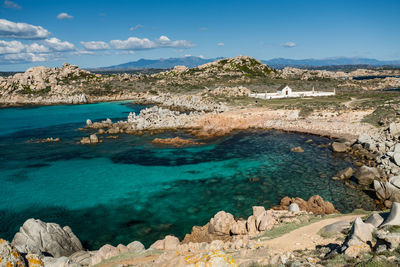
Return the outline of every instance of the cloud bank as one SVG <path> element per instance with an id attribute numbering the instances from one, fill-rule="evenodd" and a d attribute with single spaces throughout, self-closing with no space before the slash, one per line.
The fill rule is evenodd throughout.
<path id="1" fill-rule="evenodd" d="M 40 26 L 35 26 L 30 24 L 24 23 L 17 23 L 4 19 L 0 19 L 0 37 L 4 38 L 23 39 L 43 39 L 47 38 L 50 34 L 50 32 Z"/>

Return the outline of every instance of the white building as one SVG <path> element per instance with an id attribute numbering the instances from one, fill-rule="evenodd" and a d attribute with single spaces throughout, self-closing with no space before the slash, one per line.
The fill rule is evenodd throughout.
<path id="1" fill-rule="evenodd" d="M 283 85 L 278 88 L 276 93 L 250 93 L 248 97 L 252 97 L 266 99 L 270 99 L 300 97 L 307 97 L 326 96 L 331 96 L 336 94 L 335 90 L 335 88 L 333 92 L 315 91 L 313 87 L 313 91 L 294 91 L 287 85 Z"/>

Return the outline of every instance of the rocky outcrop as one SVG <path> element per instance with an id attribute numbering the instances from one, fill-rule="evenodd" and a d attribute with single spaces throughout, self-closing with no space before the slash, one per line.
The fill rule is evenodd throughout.
<path id="1" fill-rule="evenodd" d="M 130 113 L 128 117 L 127 122 L 129 125 L 128 131 L 141 131 L 146 130 L 169 129 L 173 129 L 192 128 L 196 125 L 193 124 L 194 120 L 199 114 L 191 112 L 190 114 L 185 113 L 181 113 L 177 111 L 173 111 L 159 107 L 155 106 L 153 107 L 144 109 L 137 115 L 134 113 Z"/>
<path id="2" fill-rule="evenodd" d="M 240 219 L 235 220 L 232 214 L 222 211 L 218 212 L 210 221 L 210 222 L 203 226 L 194 226 L 191 233 L 186 235 L 182 242 L 183 244 L 198 243 L 204 242 L 209 243 L 218 240 L 225 242 L 236 242 L 236 241 L 256 236 L 275 227 L 282 222 L 288 222 L 295 221 L 297 216 L 307 214 L 305 211 L 290 211 L 290 212 L 282 210 L 265 210 L 265 208 L 261 206 L 253 206 L 253 214 L 246 219 Z"/>
<path id="3" fill-rule="evenodd" d="M 294 198 L 290 198 L 287 196 L 282 199 L 278 208 L 284 210 L 288 210 L 290 206 L 294 203 L 297 204 L 300 210 L 314 213 L 315 214 L 324 214 L 341 213 L 335 209 L 333 204 L 331 202 L 325 201 L 320 196 L 316 195 L 311 197 L 310 197 L 308 201 L 303 200 L 303 199 L 298 197 Z"/>
<path id="4" fill-rule="evenodd" d="M 391 227 L 395 226 L 396 227 L 400 226 L 400 203 L 396 202 L 392 205 L 391 211 L 385 221 L 379 213 L 372 214 L 365 222 L 359 217 L 354 222 L 350 232 L 345 241 L 339 249 L 339 252 L 351 257 L 357 257 L 360 253 L 369 252 L 373 250 L 377 252 L 382 252 L 386 250 L 393 250 L 399 247 L 400 241 L 400 233 L 391 231 Z M 374 239 L 377 241 L 373 244 Z"/>
<path id="5" fill-rule="evenodd" d="M 354 223 L 349 235 L 343 245 L 341 246 L 340 251 L 346 255 L 351 257 L 355 257 L 362 252 L 369 252 L 371 249 L 372 233 L 375 229 L 374 226 L 368 223 L 364 223 L 361 218 L 357 218 Z"/>
<path id="6" fill-rule="evenodd" d="M 161 106 L 166 107 L 173 109 L 188 110 L 192 111 L 207 112 L 224 112 L 227 108 L 226 106 L 220 103 L 217 103 L 210 98 L 206 98 L 201 95 L 192 94 L 188 95 L 174 95 L 167 93 L 161 94 L 153 96 L 147 96 L 143 101 L 150 104 L 157 104 Z"/>
<path id="7" fill-rule="evenodd" d="M 154 144 L 163 145 L 167 145 L 177 147 L 192 146 L 205 144 L 203 143 L 188 139 L 183 139 L 179 137 L 174 137 L 176 138 L 156 138 L 151 142 Z"/>
<path id="8" fill-rule="evenodd" d="M 6 240 L 0 239 L 0 266 L 5 266 L 9 267 L 13 266 L 17 266 L 26 267 L 25 262 L 23 258 L 14 246 L 13 246 L 8 242 Z"/>
<path id="9" fill-rule="evenodd" d="M 82 137 L 82 139 L 80 141 L 81 144 L 95 144 L 99 143 L 99 140 L 96 134 L 92 134 L 88 137 Z"/>
<path id="10" fill-rule="evenodd" d="M 374 181 L 374 188 L 376 192 L 377 198 L 383 201 L 398 202 L 400 202 L 400 176 L 395 176 L 388 179 L 390 180 L 387 182 Z"/>
<path id="11" fill-rule="evenodd" d="M 58 224 L 41 222 L 41 220 L 29 219 L 23 225 L 13 238 L 12 245 L 15 246 L 18 251 L 24 253 L 44 253 L 52 255 L 54 257 L 69 256 L 74 253 L 83 249 L 81 242 L 79 240 L 68 226 L 61 228 Z"/>

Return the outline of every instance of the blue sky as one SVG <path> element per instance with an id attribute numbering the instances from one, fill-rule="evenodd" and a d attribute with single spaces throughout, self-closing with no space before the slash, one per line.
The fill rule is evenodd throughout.
<path id="1" fill-rule="evenodd" d="M 400 59 L 400 0 L 388 1 L 315 1 L 311 0 L 250 1 L 180 1 L 176 0 L 160 1 L 149 0 L 127 1 L 116 0 L 110 1 L 94 0 L 88 1 L 34 0 L 0 0 L 0 70 L 22 70 L 36 65 L 56 66 L 65 61 L 83 67 L 107 66 L 145 58 L 157 58 L 180 57 L 187 55 L 210 57 L 232 57 L 240 54 L 262 59 L 269 59 L 279 57 L 299 59 L 308 58 L 347 57 L 365 57 L 385 60 Z"/>

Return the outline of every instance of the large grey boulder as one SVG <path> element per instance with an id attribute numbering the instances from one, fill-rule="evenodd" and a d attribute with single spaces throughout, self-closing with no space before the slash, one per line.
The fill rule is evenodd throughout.
<path id="1" fill-rule="evenodd" d="M 374 188 L 376 192 L 377 197 L 382 200 L 388 200 L 392 202 L 400 202 L 400 176 L 395 176 L 390 178 L 388 182 L 382 182 L 374 181 Z"/>
<path id="2" fill-rule="evenodd" d="M 235 235 L 243 235 L 247 234 L 246 221 L 242 220 L 238 220 L 232 227 L 231 229 L 231 233 Z"/>
<path id="3" fill-rule="evenodd" d="M 370 245 L 372 240 L 372 232 L 376 229 L 373 225 L 368 223 L 364 223 L 359 216 L 354 222 L 350 232 L 344 243 L 341 247 L 339 251 L 350 257 L 355 257 L 361 253 L 370 251 L 371 249 Z"/>
<path id="4" fill-rule="evenodd" d="M 145 247 L 144 246 L 141 242 L 137 241 L 134 241 L 130 243 L 127 246 L 128 250 L 132 252 L 137 252 L 139 253 L 145 251 Z"/>
<path id="5" fill-rule="evenodd" d="M 363 166 L 359 168 L 354 175 L 354 176 L 357 180 L 359 184 L 364 185 L 368 185 L 372 184 L 374 180 L 380 176 L 378 171 L 377 169 L 372 167 Z"/>
<path id="6" fill-rule="evenodd" d="M 219 211 L 210 221 L 209 225 L 208 232 L 212 234 L 223 235 L 229 235 L 232 227 L 236 222 L 235 221 L 233 215 L 224 211 Z"/>
<path id="7" fill-rule="evenodd" d="M 383 223 L 384 219 L 379 213 L 374 212 L 373 214 L 369 216 L 365 222 L 366 223 L 368 223 L 372 225 L 377 228 L 378 227 Z"/>
<path id="8" fill-rule="evenodd" d="M 46 223 L 40 220 L 28 219 L 23 225 L 13 238 L 12 245 L 16 247 L 19 252 L 26 253 L 35 253 L 33 254 L 46 253 L 56 257 L 69 256 L 75 252 L 83 250 L 82 244 L 72 231 L 68 226 L 61 228 L 57 223 Z"/>
<path id="9" fill-rule="evenodd" d="M 369 241 L 372 241 L 372 233 L 375 228 L 374 226 L 368 223 L 364 223 L 360 217 L 358 217 L 354 222 L 353 226 L 350 232 L 350 239 L 356 239 L 365 243 Z"/>
<path id="10" fill-rule="evenodd" d="M 290 204 L 288 208 L 288 211 L 295 212 L 299 212 L 300 210 L 300 209 L 297 203 L 294 202 Z"/>
<path id="11" fill-rule="evenodd" d="M 400 226 L 400 203 L 398 202 L 393 202 L 391 208 L 389 216 L 386 219 L 380 226 L 380 228 L 386 226 Z"/>
<path id="12" fill-rule="evenodd" d="M 259 231 L 263 231 L 268 230 L 272 228 L 276 221 L 274 217 L 270 214 L 266 212 L 261 217 L 258 225 L 258 229 Z"/>

